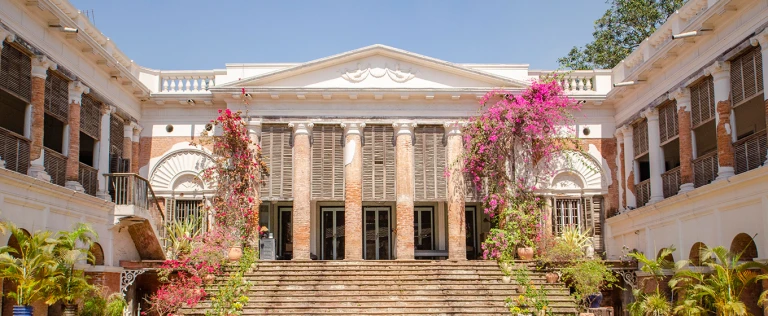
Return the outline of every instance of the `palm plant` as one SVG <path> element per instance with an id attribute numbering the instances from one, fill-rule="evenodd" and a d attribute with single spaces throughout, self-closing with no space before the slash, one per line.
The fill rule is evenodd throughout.
<path id="1" fill-rule="evenodd" d="M 744 262 L 739 261 L 741 254 L 730 253 L 726 248 L 721 246 L 713 248 L 708 248 L 702 251 L 702 257 L 715 259 L 714 261 L 710 260 L 704 263 L 712 272 L 706 274 L 688 269 L 678 269 L 670 285 L 678 289 L 685 291 L 687 300 L 692 300 L 699 303 L 703 308 L 713 308 L 718 316 L 739 316 L 748 315 L 748 310 L 745 304 L 740 299 L 742 293 L 746 287 L 761 279 L 768 278 L 759 276 L 758 269 L 768 270 L 768 265 L 752 261 Z"/>
<path id="2" fill-rule="evenodd" d="M 638 289 L 632 290 L 635 297 L 635 302 L 629 304 L 628 306 L 631 316 L 667 315 L 672 311 L 672 306 L 666 297 L 661 292 L 660 285 L 664 277 L 665 270 L 670 269 L 674 267 L 674 263 L 666 259 L 676 250 L 673 246 L 669 246 L 661 251 L 655 260 L 650 259 L 640 252 L 632 252 L 627 255 L 635 259 L 642 264 L 641 271 L 650 274 L 655 282 L 656 287 L 654 292 L 646 293 L 642 290 L 645 288 L 645 279 Z"/>
<path id="3" fill-rule="evenodd" d="M 54 257 L 54 249 L 57 243 L 51 236 L 51 232 L 46 231 L 36 232 L 30 236 L 27 232 L 12 223 L 3 224 L 16 240 L 19 246 L 18 250 L 8 246 L 0 247 L 0 277 L 14 282 L 17 287 L 15 291 L 8 293 L 8 297 L 15 300 L 18 306 L 28 306 L 33 302 L 47 298 L 45 290 L 49 287 L 51 282 L 60 272 L 57 268 L 58 264 Z"/>
<path id="4" fill-rule="evenodd" d="M 93 262 L 93 254 L 89 251 L 95 239 L 99 237 L 89 224 L 77 223 L 72 231 L 62 231 L 58 233 L 56 246 L 54 250 L 58 263 L 58 273 L 51 283 L 48 289 L 49 295 L 47 303 L 51 304 L 61 301 L 65 304 L 65 314 L 74 314 L 77 308 L 76 301 L 89 295 L 93 290 L 93 286 L 88 283 L 84 271 L 75 269 L 75 265 L 80 262 Z"/>
<path id="5" fill-rule="evenodd" d="M 202 218 L 199 216 L 190 216 L 183 219 L 172 221 L 166 226 L 166 237 L 168 253 L 168 258 L 177 258 L 181 255 L 189 253 L 191 251 L 193 238 L 202 234 Z"/>

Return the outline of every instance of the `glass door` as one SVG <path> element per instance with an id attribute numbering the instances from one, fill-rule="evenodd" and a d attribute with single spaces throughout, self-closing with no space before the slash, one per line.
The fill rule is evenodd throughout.
<path id="1" fill-rule="evenodd" d="M 365 213 L 364 222 L 364 255 L 366 260 L 387 260 L 391 259 L 391 219 L 389 207 L 366 207 L 364 213 Z"/>
<path id="2" fill-rule="evenodd" d="M 467 259 L 473 260 L 477 258 L 477 254 L 476 223 L 476 216 L 475 207 L 469 207 L 468 205 L 465 209 L 465 219 L 466 245 Z"/>
<path id="3" fill-rule="evenodd" d="M 431 207 L 415 207 L 414 212 L 414 242 L 415 250 L 434 250 L 434 241 L 433 208 Z"/>
<path id="4" fill-rule="evenodd" d="M 279 214 L 278 222 L 279 232 L 278 247 L 280 259 L 287 260 L 293 259 L 292 258 L 293 245 L 292 240 L 292 207 L 278 207 L 278 216 Z"/>
<path id="5" fill-rule="evenodd" d="M 344 260 L 344 236 L 345 234 L 344 207 L 325 207 L 321 209 L 321 228 L 322 237 L 321 250 L 322 256 L 321 260 Z"/>

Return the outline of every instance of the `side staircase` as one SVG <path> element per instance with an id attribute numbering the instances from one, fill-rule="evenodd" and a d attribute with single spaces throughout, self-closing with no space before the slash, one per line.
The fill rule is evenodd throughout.
<path id="1" fill-rule="evenodd" d="M 243 311 L 243 315 L 510 315 L 505 305 L 505 298 L 519 296 L 518 287 L 513 278 L 511 283 L 502 282 L 503 273 L 494 261 L 417 261 L 259 261 L 246 276 L 251 285 L 249 300 Z M 529 269 L 531 273 L 531 281 L 538 287 L 541 283 L 547 291 L 550 306 L 556 315 L 575 315 L 576 307 L 569 295 L 568 289 L 561 283 L 547 284 L 543 273 L 533 271 L 533 263 L 519 263 L 517 267 Z M 211 302 L 205 300 L 195 308 L 182 310 L 185 315 L 204 315 Z M 218 285 L 226 281 L 221 276 L 206 291 L 215 297 Z"/>

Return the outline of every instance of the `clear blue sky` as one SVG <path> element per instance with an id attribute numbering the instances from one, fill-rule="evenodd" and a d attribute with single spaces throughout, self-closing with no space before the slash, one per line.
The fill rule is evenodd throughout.
<path id="1" fill-rule="evenodd" d="M 561 0 L 500 0 L 496 1 L 410 0 L 387 1 L 355 0 L 310 1 L 288 0 L 261 1 L 253 0 L 184 1 L 180 0 L 70 0 L 80 10 L 94 10 L 96 26 L 133 60 L 144 66 L 157 69 L 203 69 L 224 68 L 224 63 L 287 62 L 303 62 L 374 44 L 383 44 L 455 63 L 529 63 L 532 69 L 556 69 L 558 57 L 565 55 L 572 46 L 581 46 L 591 40 L 594 20 L 600 17 L 608 7 L 604 0 L 565 1 Z"/>

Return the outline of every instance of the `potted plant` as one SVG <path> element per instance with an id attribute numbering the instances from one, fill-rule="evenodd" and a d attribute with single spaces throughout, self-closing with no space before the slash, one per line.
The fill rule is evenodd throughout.
<path id="1" fill-rule="evenodd" d="M 64 303 L 64 316 L 76 316 L 78 307 L 77 301 L 88 296 L 93 290 L 93 286 L 88 283 L 84 271 L 75 269 L 75 265 L 80 262 L 93 262 L 93 256 L 89 251 L 92 244 L 97 235 L 95 231 L 87 224 L 80 223 L 76 225 L 72 231 L 63 231 L 58 233 L 58 237 L 53 251 L 58 263 L 57 267 L 58 273 L 51 281 L 48 288 L 46 290 L 49 294 L 47 302 L 49 305 L 60 301 Z"/>
<path id="2" fill-rule="evenodd" d="M 570 283 L 574 289 L 573 297 L 578 301 L 584 302 L 585 307 L 592 308 L 600 307 L 600 303 L 602 299 L 601 289 L 610 289 L 618 280 L 606 264 L 599 258 L 594 259 L 584 259 L 575 261 L 573 265 L 565 268 L 562 271 L 564 279 Z"/>
<path id="3" fill-rule="evenodd" d="M 122 316 L 127 305 L 127 303 L 121 293 L 107 294 L 109 290 L 105 287 L 94 287 L 94 291 L 83 302 L 83 307 L 78 316 Z"/>
<path id="4" fill-rule="evenodd" d="M 3 223 L 18 242 L 19 250 L 6 246 L 0 247 L 0 278 L 14 282 L 17 286 L 16 291 L 8 293 L 9 297 L 14 300 L 16 304 L 13 309 L 13 315 L 31 316 L 33 311 L 32 303 L 46 298 L 45 289 L 49 287 L 51 281 L 61 272 L 57 269 L 58 264 L 53 255 L 53 251 L 56 244 L 55 240 L 51 237 L 51 233 L 47 231 L 36 232 L 30 236 L 26 231 L 17 227 L 12 223 Z"/>
<path id="5" fill-rule="evenodd" d="M 641 290 L 646 288 L 646 282 L 650 279 L 644 279 L 642 283 L 637 289 L 633 290 L 633 294 L 635 298 L 635 302 L 629 303 L 628 308 L 631 315 L 665 315 L 671 313 L 672 307 L 667 298 L 661 291 L 660 286 L 663 281 L 665 270 L 669 270 L 674 267 L 674 263 L 666 259 L 676 250 L 672 245 L 661 250 L 656 259 L 652 260 L 648 258 L 642 253 L 635 251 L 628 254 L 629 257 L 634 259 L 642 264 L 641 270 L 651 276 L 655 284 L 655 290 L 647 294 Z"/>

